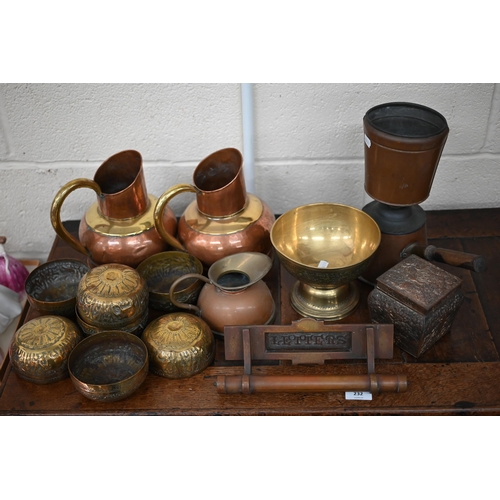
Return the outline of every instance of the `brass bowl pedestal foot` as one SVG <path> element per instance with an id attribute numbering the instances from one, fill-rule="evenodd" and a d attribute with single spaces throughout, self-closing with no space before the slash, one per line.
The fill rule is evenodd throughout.
<path id="1" fill-rule="evenodd" d="M 353 281 L 335 288 L 323 289 L 313 287 L 297 281 L 293 287 L 291 292 L 290 301 L 292 306 L 297 312 L 303 316 L 324 320 L 339 320 L 345 318 L 357 307 L 360 295 L 357 284 Z"/>

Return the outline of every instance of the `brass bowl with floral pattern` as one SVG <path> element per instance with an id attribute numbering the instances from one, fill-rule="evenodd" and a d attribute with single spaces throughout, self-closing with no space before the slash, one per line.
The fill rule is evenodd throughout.
<path id="1" fill-rule="evenodd" d="M 24 380 L 38 384 L 46 384 L 53 383 L 68 377 L 68 358 L 71 352 L 82 339 L 80 331 L 75 323 L 67 318 L 53 315 L 46 315 L 31 320 L 19 328 L 15 334 L 9 350 L 10 362 L 15 373 Z"/>
<path id="2" fill-rule="evenodd" d="M 201 372 L 211 364 L 215 355 L 215 342 L 213 334 L 207 323 L 200 318 L 191 314 L 182 312 L 174 312 L 160 317 L 150 323 L 145 329 L 141 337 L 148 349 L 150 362 L 150 371 L 160 376 L 171 379 L 187 378 Z"/>
<path id="3" fill-rule="evenodd" d="M 145 281 L 135 269 L 122 264 L 111 263 L 92 268 L 81 280 L 78 288 L 76 309 L 77 315 L 84 323 L 99 330 L 120 330 L 131 328 L 144 323 L 144 318 L 148 313 L 148 289 Z M 135 334 L 140 335 L 141 331 Z"/>

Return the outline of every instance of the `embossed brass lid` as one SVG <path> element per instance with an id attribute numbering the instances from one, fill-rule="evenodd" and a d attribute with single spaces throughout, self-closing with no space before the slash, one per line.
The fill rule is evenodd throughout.
<path id="1" fill-rule="evenodd" d="M 188 313 L 174 312 L 160 317 L 150 323 L 145 329 L 142 335 L 142 339 L 148 348 L 150 363 L 150 371 L 163 377 L 173 379 L 189 377 L 204 370 L 213 360 L 215 353 L 215 343 L 212 331 L 202 319 Z"/>
<path id="2" fill-rule="evenodd" d="M 118 329 L 135 322 L 144 316 L 148 308 L 148 291 L 146 283 L 136 270 L 126 265 L 111 263 L 92 268 L 82 279 L 77 290 L 77 312 L 83 321 L 90 325 L 114 329 Z"/>
<path id="3" fill-rule="evenodd" d="M 69 376 L 67 361 L 70 353 L 77 344 L 82 340 L 82 336 L 76 324 L 69 319 L 58 316 L 49 315 L 33 319 L 22 326 L 16 333 L 9 350 L 10 359 L 14 371 L 22 378 L 30 382 L 40 384 L 47 384 L 61 380 Z"/>

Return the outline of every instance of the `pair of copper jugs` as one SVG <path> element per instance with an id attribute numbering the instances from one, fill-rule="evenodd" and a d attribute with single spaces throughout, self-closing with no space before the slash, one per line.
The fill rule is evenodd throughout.
<path id="1" fill-rule="evenodd" d="M 244 179 L 242 154 L 236 149 L 226 148 L 213 153 L 199 163 L 193 174 L 193 184 L 178 184 L 165 191 L 159 198 L 147 193 L 142 157 L 138 151 L 128 150 L 113 155 L 98 168 L 93 179 L 79 178 L 64 185 L 55 196 L 51 209 L 51 222 L 57 234 L 74 249 L 87 256 L 91 266 L 113 263 L 123 264 L 135 268 L 149 256 L 172 249 L 183 250 L 200 260 L 209 272 L 209 278 L 199 277 L 207 282 L 196 306 L 192 306 L 203 317 L 213 316 L 218 324 L 209 324 L 215 332 L 220 331 L 224 324 L 264 324 L 272 322 L 274 315 L 274 303 L 270 291 L 261 280 L 271 267 L 271 260 L 268 256 L 271 252 L 270 231 L 275 221 L 274 215 L 268 206 L 256 196 L 247 192 Z M 78 188 L 89 188 L 95 191 L 97 198 L 81 220 L 77 239 L 67 231 L 61 221 L 60 213 L 64 201 L 69 194 Z M 178 221 L 169 203 L 178 193 L 195 193 L 196 199 L 189 204 Z M 246 283 L 224 285 L 224 276 L 243 275 L 253 268 L 254 277 L 246 275 Z M 244 263 L 245 270 L 238 269 L 239 264 L 234 261 L 234 269 L 227 269 L 229 255 L 247 254 L 239 260 Z M 235 319 L 235 312 L 246 310 L 246 316 L 242 323 Z M 205 295 L 207 307 L 199 302 Z M 248 323 L 249 310 L 254 319 Z M 252 291 L 257 286 L 260 292 Z M 218 270 L 210 273 L 212 267 Z"/>

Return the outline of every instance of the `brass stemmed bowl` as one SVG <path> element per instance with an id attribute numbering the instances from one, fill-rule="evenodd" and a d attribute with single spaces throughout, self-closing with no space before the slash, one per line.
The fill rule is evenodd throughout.
<path id="1" fill-rule="evenodd" d="M 381 233 L 377 224 L 369 215 L 358 209 L 345 205 L 330 203 L 316 203 L 297 207 L 287 212 L 278 218 L 271 229 L 271 242 L 282 265 L 297 281 L 291 291 L 290 299 L 292 307 L 301 315 L 324 320 L 339 320 L 349 315 L 356 307 L 359 301 L 359 291 L 356 280 L 368 266 L 381 241 Z"/>

